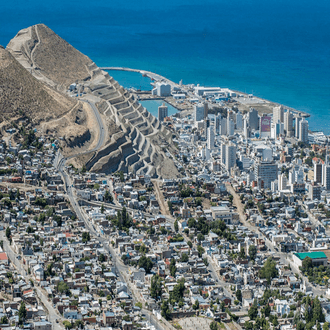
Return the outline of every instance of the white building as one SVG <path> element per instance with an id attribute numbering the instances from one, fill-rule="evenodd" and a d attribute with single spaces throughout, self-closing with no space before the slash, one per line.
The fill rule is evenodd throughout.
<path id="1" fill-rule="evenodd" d="M 163 82 L 157 82 L 155 86 L 157 86 L 152 90 L 152 94 L 154 95 L 163 96 L 170 96 L 171 94 L 171 87 L 170 85 Z"/>
<path id="2" fill-rule="evenodd" d="M 273 108 L 273 123 L 276 124 L 279 122 L 282 123 L 284 122 L 284 111 L 283 106 L 278 106 Z"/>

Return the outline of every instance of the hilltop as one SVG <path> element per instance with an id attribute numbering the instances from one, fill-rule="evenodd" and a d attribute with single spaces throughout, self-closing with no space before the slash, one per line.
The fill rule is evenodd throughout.
<path id="1" fill-rule="evenodd" d="M 91 78 L 91 73 L 89 67 L 93 65 L 92 61 L 55 33 L 49 28 L 43 24 L 38 24 L 19 31 L 15 37 L 11 40 L 7 46 L 7 50 L 28 70 L 37 78 L 58 89 L 64 90 L 73 82 L 81 80 L 87 80 Z"/>

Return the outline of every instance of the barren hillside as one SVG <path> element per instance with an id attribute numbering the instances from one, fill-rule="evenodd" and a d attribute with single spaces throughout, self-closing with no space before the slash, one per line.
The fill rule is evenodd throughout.
<path id="1" fill-rule="evenodd" d="M 93 65 L 92 61 L 43 24 L 38 24 L 19 31 L 15 37 L 8 44 L 7 49 L 20 61 L 22 65 L 28 69 L 39 79 L 45 78 L 44 81 L 51 85 L 56 85 L 59 89 L 64 90 L 73 82 L 80 80 L 85 80 L 90 78 L 90 71 L 88 67 Z"/>
<path id="2" fill-rule="evenodd" d="M 7 50 L 0 46 L 0 120 L 26 114 L 36 123 L 56 118 L 69 111 L 76 104 L 75 100 L 71 99 L 41 83 L 28 72 L 22 66 Z"/>

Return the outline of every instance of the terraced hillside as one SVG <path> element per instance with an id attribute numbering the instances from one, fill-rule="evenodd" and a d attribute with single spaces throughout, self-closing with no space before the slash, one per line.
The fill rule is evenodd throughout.
<path id="1" fill-rule="evenodd" d="M 101 99 L 101 108 L 104 115 L 110 118 L 120 126 L 121 130 L 119 133 L 113 135 L 109 143 L 92 157 L 87 163 L 87 167 L 95 171 L 106 172 L 110 172 L 118 170 L 128 171 L 132 171 L 138 174 L 147 174 L 153 177 L 171 177 L 179 174 L 172 160 L 169 159 L 162 150 L 164 148 L 173 152 L 172 141 L 172 133 L 168 130 L 138 102 L 133 99 L 132 95 L 121 86 L 111 77 L 106 72 L 102 72 L 98 79 L 90 83 L 85 85 L 92 95 Z"/>
<path id="2" fill-rule="evenodd" d="M 17 35 L 8 45 L 9 50 L 32 75 L 58 90 L 64 91 L 73 82 L 79 82 L 87 93 L 84 97 L 97 103 L 104 122 L 107 122 L 108 135 L 104 146 L 95 153 L 91 154 L 89 159 L 83 159 L 88 169 L 108 173 L 120 170 L 148 174 L 153 177 L 173 177 L 179 174 L 172 160 L 164 153 L 165 149 L 173 153 L 172 133 L 168 130 L 153 116 L 144 108 L 117 82 L 105 72 L 99 69 L 89 58 L 82 54 L 44 25 L 36 25 L 20 31 Z"/>

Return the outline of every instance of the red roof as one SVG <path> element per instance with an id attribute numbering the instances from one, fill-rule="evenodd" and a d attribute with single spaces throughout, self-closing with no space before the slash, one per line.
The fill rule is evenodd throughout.
<path id="1" fill-rule="evenodd" d="M 3 253 L 0 253 L 0 260 L 8 260 L 7 254 L 5 252 L 1 252 Z"/>

